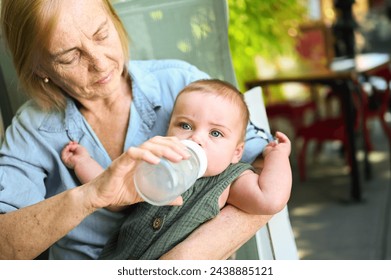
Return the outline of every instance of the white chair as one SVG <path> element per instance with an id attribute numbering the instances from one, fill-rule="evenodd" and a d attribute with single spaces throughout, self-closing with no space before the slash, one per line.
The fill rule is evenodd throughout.
<path id="1" fill-rule="evenodd" d="M 287 206 L 282 211 L 277 214 L 269 221 L 267 225 L 261 228 L 256 234 L 238 253 L 238 258 L 243 259 L 254 259 L 271 260 L 275 259 L 280 260 L 297 260 L 298 256 L 297 249 L 293 232 L 291 226 Z M 255 87 L 245 93 L 245 99 L 249 109 L 251 121 L 257 126 L 269 131 L 270 133 L 270 129 L 266 113 L 261 87 Z M 257 250 L 251 250 L 254 245 Z"/>

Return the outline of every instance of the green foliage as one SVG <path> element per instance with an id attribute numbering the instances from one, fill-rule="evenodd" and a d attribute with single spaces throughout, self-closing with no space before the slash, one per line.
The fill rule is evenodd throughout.
<path id="1" fill-rule="evenodd" d="M 229 37 L 232 56 L 235 71 L 240 89 L 245 90 L 243 85 L 246 80 L 254 79 L 256 76 L 255 56 L 259 56 L 271 61 L 281 55 L 292 54 L 294 49 L 294 38 L 287 34 L 290 29 L 296 30 L 299 23 L 305 19 L 306 9 L 303 0 L 228 0 L 229 6 L 229 15 L 230 19 L 229 26 Z"/>

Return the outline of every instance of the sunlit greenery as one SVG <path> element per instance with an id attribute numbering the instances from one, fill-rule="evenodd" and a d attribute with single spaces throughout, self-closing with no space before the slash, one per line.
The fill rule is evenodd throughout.
<path id="1" fill-rule="evenodd" d="M 233 61 L 235 70 L 240 88 L 244 90 L 243 82 L 256 77 L 256 70 L 254 58 L 258 55 L 268 60 L 272 60 L 281 55 L 292 54 L 294 47 L 294 38 L 288 34 L 295 33 L 300 22 L 305 19 L 307 13 L 306 8 L 307 1 L 299 0 L 228 0 L 230 21 L 229 26 L 229 37 Z"/>

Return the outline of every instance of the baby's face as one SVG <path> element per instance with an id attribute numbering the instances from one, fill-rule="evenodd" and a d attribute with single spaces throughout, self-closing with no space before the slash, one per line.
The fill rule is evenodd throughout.
<path id="1" fill-rule="evenodd" d="M 189 92 L 180 95 L 173 111 L 167 135 L 170 136 L 175 136 L 181 139 L 190 139 L 202 146 L 206 153 L 208 161 L 208 167 L 205 176 L 213 176 L 218 174 L 225 170 L 231 163 L 235 163 L 239 161 L 242 155 L 244 144 L 240 139 L 242 135 L 243 125 L 238 110 L 238 106 L 227 100 L 222 97 L 211 94 L 199 92 Z"/>

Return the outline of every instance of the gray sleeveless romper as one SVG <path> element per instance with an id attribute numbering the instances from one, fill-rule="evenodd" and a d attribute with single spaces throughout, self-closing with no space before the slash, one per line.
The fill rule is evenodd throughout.
<path id="1" fill-rule="evenodd" d="M 111 237 L 100 255 L 99 259 L 157 259 L 187 237 L 193 231 L 205 222 L 216 216 L 220 211 L 218 204 L 218 199 L 225 189 L 241 174 L 247 169 L 254 170 L 251 165 L 243 163 L 231 164 L 225 171 L 218 175 L 211 177 L 205 177 L 198 179 L 192 187 L 182 195 L 184 202 L 182 206 L 154 206 L 145 202 L 136 204 L 130 207 L 129 214 L 120 228 L 118 232 Z"/>

